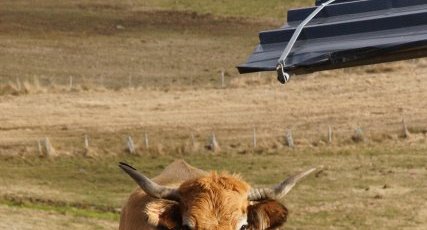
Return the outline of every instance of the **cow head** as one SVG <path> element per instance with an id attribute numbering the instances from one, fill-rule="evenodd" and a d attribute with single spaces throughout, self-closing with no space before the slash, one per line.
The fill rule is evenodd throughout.
<path id="1" fill-rule="evenodd" d="M 286 195 L 298 181 L 316 169 L 311 169 L 302 173 L 290 177 L 278 184 L 268 188 L 252 188 L 238 176 L 224 173 L 220 174 L 213 172 L 205 176 L 183 182 L 177 189 L 163 186 L 157 184 L 138 172 L 132 167 L 124 163 L 120 163 L 120 167 L 133 178 L 145 193 L 153 198 L 157 198 L 149 202 L 145 208 L 145 212 L 148 223 L 159 229 L 212 230 L 229 230 L 252 229 L 256 230 L 277 228 L 286 222 L 288 213 L 286 207 L 277 200 Z"/>

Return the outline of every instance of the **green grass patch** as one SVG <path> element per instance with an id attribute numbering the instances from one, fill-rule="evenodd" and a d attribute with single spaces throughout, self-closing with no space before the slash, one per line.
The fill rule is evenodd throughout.
<path id="1" fill-rule="evenodd" d="M 11 207 L 26 208 L 30 209 L 43 211 L 54 212 L 64 215 L 79 217 L 92 218 L 106 220 L 119 221 L 119 213 L 117 212 L 97 210 L 93 209 L 94 208 L 88 209 L 75 207 L 73 204 L 68 204 L 60 203 L 56 204 L 51 202 L 47 202 L 35 201 L 31 199 L 25 199 L 14 197 L 6 197 L 0 198 L 0 203 Z"/>

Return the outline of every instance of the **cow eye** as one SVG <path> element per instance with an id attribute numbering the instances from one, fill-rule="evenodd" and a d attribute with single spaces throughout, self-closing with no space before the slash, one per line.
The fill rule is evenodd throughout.
<path id="1" fill-rule="evenodd" d="M 245 230 L 249 229 L 249 227 L 246 223 L 246 225 L 242 225 L 240 229 L 241 230 Z"/>

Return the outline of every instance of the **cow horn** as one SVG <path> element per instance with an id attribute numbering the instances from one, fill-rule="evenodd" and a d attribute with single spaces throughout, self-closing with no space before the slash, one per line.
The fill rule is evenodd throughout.
<path id="1" fill-rule="evenodd" d="M 159 185 L 145 176 L 140 173 L 134 168 L 126 163 L 120 162 L 119 167 L 125 171 L 141 188 L 144 192 L 153 197 L 171 200 L 179 201 L 179 195 L 177 190 L 175 189 Z"/>
<path id="2" fill-rule="evenodd" d="M 295 185 L 295 184 L 303 178 L 316 170 L 316 168 L 313 168 L 293 176 L 291 176 L 286 179 L 282 182 L 273 186 L 274 187 L 268 188 L 257 188 L 251 189 L 248 195 L 248 199 L 251 201 L 263 200 L 268 199 L 279 199 L 285 196 Z"/>

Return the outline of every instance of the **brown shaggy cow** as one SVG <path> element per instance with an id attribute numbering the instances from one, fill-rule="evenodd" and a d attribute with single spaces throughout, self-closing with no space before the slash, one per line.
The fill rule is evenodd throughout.
<path id="1" fill-rule="evenodd" d="M 276 200 L 286 195 L 299 180 L 315 170 L 314 168 L 289 178 L 270 188 L 264 188 L 254 189 L 237 175 L 231 175 L 226 173 L 206 172 L 191 166 L 182 159 L 171 164 L 158 176 L 151 180 L 139 173 L 132 167 L 124 163 L 120 163 L 120 167 L 136 181 L 139 186 L 130 196 L 122 211 L 119 230 L 153 230 L 157 229 L 214 230 L 267 229 L 275 229 L 286 223 L 288 212 L 286 207 Z"/>

